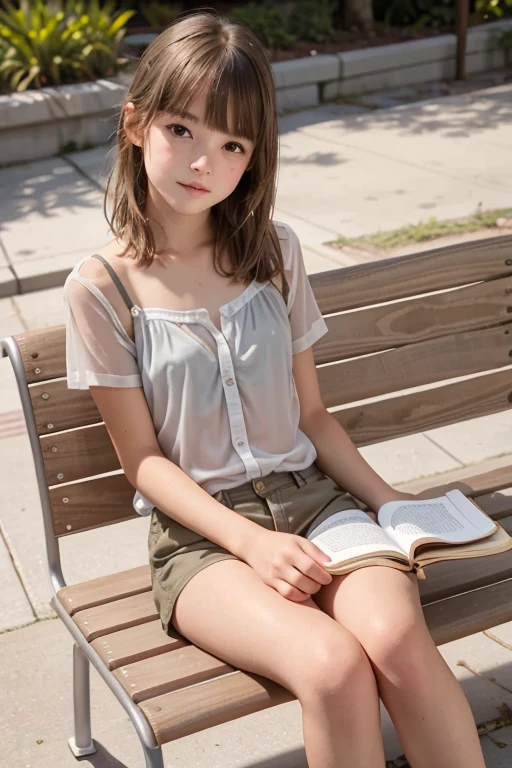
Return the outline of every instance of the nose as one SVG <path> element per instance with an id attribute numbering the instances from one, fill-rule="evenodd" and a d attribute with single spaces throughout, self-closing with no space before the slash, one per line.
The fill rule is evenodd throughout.
<path id="1" fill-rule="evenodd" d="M 201 155 L 191 162 L 190 167 L 193 171 L 200 173 L 207 174 L 211 174 L 211 165 L 208 156 L 205 154 Z"/>

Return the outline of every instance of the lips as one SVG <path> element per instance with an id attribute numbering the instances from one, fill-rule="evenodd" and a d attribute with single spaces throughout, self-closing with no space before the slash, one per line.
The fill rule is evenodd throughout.
<path id="1" fill-rule="evenodd" d="M 207 192 L 211 191 L 208 189 L 203 185 L 197 182 L 193 182 L 189 184 L 186 184 L 179 182 L 180 185 L 186 187 L 186 188 L 195 189 L 199 191 Z"/>

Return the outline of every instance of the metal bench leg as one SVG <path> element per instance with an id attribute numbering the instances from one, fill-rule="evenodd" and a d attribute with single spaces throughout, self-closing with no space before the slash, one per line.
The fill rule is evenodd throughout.
<path id="1" fill-rule="evenodd" d="M 162 751 L 161 746 L 155 749 L 151 749 L 147 747 L 143 744 L 144 755 L 146 762 L 146 768 L 165 768 L 164 765 Z"/>
<path id="2" fill-rule="evenodd" d="M 97 750 L 91 738 L 90 691 L 89 660 L 75 643 L 73 649 L 73 681 L 74 715 L 75 736 L 68 740 L 69 747 L 76 758 L 94 754 Z"/>

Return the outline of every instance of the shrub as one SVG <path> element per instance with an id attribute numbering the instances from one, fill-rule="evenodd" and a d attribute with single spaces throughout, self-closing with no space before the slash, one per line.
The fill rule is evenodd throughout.
<path id="1" fill-rule="evenodd" d="M 417 0 L 418 8 L 421 14 L 415 25 L 417 27 L 437 27 L 454 24 L 456 20 L 456 5 L 455 0 Z"/>
<path id="2" fill-rule="evenodd" d="M 142 4 L 142 12 L 145 18 L 152 28 L 157 30 L 161 30 L 165 28 L 180 14 L 182 9 L 179 5 L 171 5 L 161 2 L 158 0 L 152 0 L 152 2 Z"/>
<path id="3" fill-rule="evenodd" d="M 290 47 L 297 38 L 289 30 L 285 13 L 278 8 L 267 4 L 257 5 L 253 2 L 246 5 L 234 8 L 228 15 L 233 21 L 244 24 L 250 28 L 260 39 L 267 48 L 278 48 L 285 49 Z"/>
<path id="4" fill-rule="evenodd" d="M 339 0 L 275 0 L 267 0 L 260 4 L 251 3 L 247 5 L 234 8 L 229 15 L 232 20 L 246 25 L 260 38 L 266 47 L 286 49 L 297 40 L 316 42 L 322 42 L 330 38 L 334 33 L 332 18 L 339 5 Z"/>
<path id="5" fill-rule="evenodd" d="M 293 6 L 289 19 L 289 31 L 300 40 L 316 42 L 324 42 L 333 36 L 334 30 L 332 21 L 333 15 L 338 7 L 338 0 L 299 0 Z"/>
<path id="6" fill-rule="evenodd" d="M 493 18 L 491 17 L 500 18 L 505 15 L 509 15 L 512 11 L 512 0 L 476 0 L 475 9 L 482 15 L 484 19 Z"/>
<path id="7" fill-rule="evenodd" d="M 454 24 L 456 17 L 456 0 L 390 0 L 375 0 L 375 7 L 376 17 L 393 26 L 399 26 L 412 25 L 420 27 L 429 26 L 441 26 Z"/>
<path id="8" fill-rule="evenodd" d="M 56 0 L 50 3 L 39 0 L 20 0 L 18 8 L 9 0 L 3 0 L 4 10 L 0 10 L 0 88 L 4 91 L 23 91 L 27 89 L 93 80 L 102 77 L 115 75 L 123 62 L 118 58 L 119 46 L 124 34 L 124 27 L 135 11 L 115 11 L 115 2 L 108 0 L 101 8 L 98 0 Z"/>

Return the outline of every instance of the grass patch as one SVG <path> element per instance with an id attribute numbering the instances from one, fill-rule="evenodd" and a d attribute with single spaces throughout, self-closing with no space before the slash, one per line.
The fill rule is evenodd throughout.
<path id="1" fill-rule="evenodd" d="M 445 236 L 472 232 L 484 229 L 497 228 L 497 220 L 503 218 L 512 220 L 512 208 L 487 211 L 478 211 L 473 215 L 466 218 L 443 221 L 433 217 L 416 225 L 407 226 L 390 232 L 381 232 L 371 235 L 354 238 L 339 237 L 332 244 L 342 246 L 348 246 L 361 249 L 370 248 L 382 250 L 388 250 L 415 243 L 419 243 Z"/>

